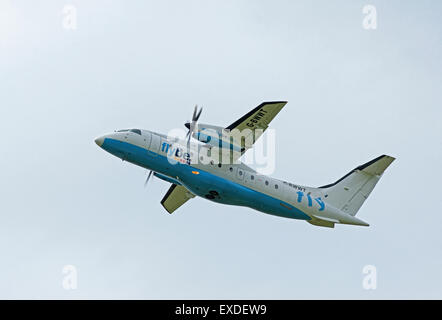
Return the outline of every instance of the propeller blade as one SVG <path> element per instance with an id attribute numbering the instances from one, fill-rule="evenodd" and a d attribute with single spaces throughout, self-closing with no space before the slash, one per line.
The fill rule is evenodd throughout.
<path id="1" fill-rule="evenodd" d="M 203 108 L 201 107 L 198 111 L 198 107 L 196 104 L 193 112 L 192 119 L 192 121 L 191 122 L 187 122 L 184 124 L 188 131 L 186 135 L 187 141 L 188 150 L 189 150 L 190 142 L 191 137 L 195 130 L 198 131 L 198 126 L 197 122 L 201 115 L 202 111 Z"/>
<path id="2" fill-rule="evenodd" d="M 198 106 L 196 105 L 195 104 L 194 113 L 193 111 L 192 121 L 196 121 L 196 118 Z"/>
<path id="3" fill-rule="evenodd" d="M 150 179 L 152 175 L 153 171 L 150 171 L 144 184 L 144 187 L 146 187 L 148 183 L 148 182 Z"/>
<path id="4" fill-rule="evenodd" d="M 203 109 L 202 106 L 196 116 L 195 121 L 199 121 L 198 120 L 202 112 Z"/>

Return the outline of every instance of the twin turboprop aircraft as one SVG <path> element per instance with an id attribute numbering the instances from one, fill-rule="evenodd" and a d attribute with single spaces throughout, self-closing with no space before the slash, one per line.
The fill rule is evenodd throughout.
<path id="1" fill-rule="evenodd" d="M 239 160 L 246 151 L 250 149 L 287 102 L 264 102 L 227 127 L 222 127 L 197 123 L 202 111 L 196 107 L 191 121 L 184 125 L 189 129 L 186 139 L 175 138 L 146 130 L 134 129 L 119 130 L 95 139 L 96 144 L 113 155 L 121 159 L 150 170 L 146 183 L 153 175 L 172 184 L 160 203 L 171 214 L 189 200 L 197 196 L 219 203 L 247 207 L 272 215 L 306 221 L 313 225 L 332 228 L 337 224 L 368 226 L 368 224 L 355 216 L 358 211 L 373 189 L 385 170 L 394 160 L 392 156 L 382 155 L 354 169 L 334 183 L 319 187 L 307 187 L 262 175 Z"/>

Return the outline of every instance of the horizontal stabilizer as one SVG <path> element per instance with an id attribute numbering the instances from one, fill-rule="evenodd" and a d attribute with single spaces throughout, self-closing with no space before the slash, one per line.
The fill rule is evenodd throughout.
<path id="1" fill-rule="evenodd" d="M 329 221 L 329 219 L 325 220 L 326 219 L 320 219 L 316 217 L 313 216 L 311 220 L 308 220 L 306 221 L 313 225 L 318 226 L 326 227 L 330 228 L 334 228 L 335 224 L 335 223 L 339 223 L 339 221 Z"/>

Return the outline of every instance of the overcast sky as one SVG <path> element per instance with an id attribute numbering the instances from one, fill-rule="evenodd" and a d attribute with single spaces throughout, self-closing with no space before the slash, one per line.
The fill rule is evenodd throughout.
<path id="1" fill-rule="evenodd" d="M 0 189 L 0 298 L 207 298 L 259 298 L 265 299 L 322 298 L 442 298 L 442 168 L 442 90 L 441 1 L 252 1 L 238 0 L 216 1 L 18 1 L 0 0 L 0 122 L 1 126 Z M 287 104 L 270 126 L 276 130 L 276 170 L 272 176 L 312 187 L 333 182 L 353 168 L 384 153 L 397 157 L 357 215 L 372 226 L 368 227 L 337 225 L 335 229 L 319 228 L 305 222 L 275 217 L 245 208 L 225 206 L 195 197 L 170 216 L 159 203 L 170 184 L 154 178 L 144 190 L 145 169 L 123 162 L 97 147 L 93 138 L 119 128 L 136 127 L 164 133 L 173 128 L 183 128 L 196 103 L 204 107 L 201 122 L 226 126 L 265 100 L 288 100 Z M 364 30 L 362 8 L 369 3 L 377 9 L 377 30 Z M 64 265 L 76 266 L 78 289 L 66 290 L 62 287 Z M 365 290 L 362 285 L 365 265 L 377 267 L 377 290 Z M 76 8 L 76 30 L 63 28 L 63 7 L 69 4 Z"/>

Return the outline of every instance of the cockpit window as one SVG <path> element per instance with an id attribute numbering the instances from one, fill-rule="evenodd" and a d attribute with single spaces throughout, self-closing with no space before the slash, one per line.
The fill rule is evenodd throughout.
<path id="1" fill-rule="evenodd" d="M 141 130 L 139 129 L 131 129 L 130 131 L 139 135 L 141 135 Z"/>
<path id="2" fill-rule="evenodd" d="M 118 130 L 115 132 L 130 132 L 137 133 L 135 134 L 141 135 L 141 130 L 139 129 L 121 129 L 123 130 Z"/>

